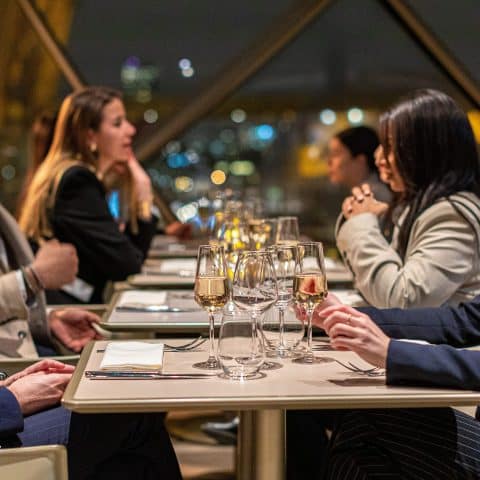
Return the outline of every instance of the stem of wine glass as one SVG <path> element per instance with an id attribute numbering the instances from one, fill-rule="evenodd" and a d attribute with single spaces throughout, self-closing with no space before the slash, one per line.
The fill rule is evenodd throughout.
<path id="1" fill-rule="evenodd" d="M 286 347 L 284 339 L 284 332 L 285 314 L 285 310 L 283 306 L 278 306 L 279 314 L 279 344 L 280 350 L 286 350 Z"/>
<path id="2" fill-rule="evenodd" d="M 257 334 L 258 336 L 257 327 L 257 312 L 254 310 L 252 310 L 251 319 L 252 317 L 252 350 L 255 358 L 257 355 Z"/>
<path id="3" fill-rule="evenodd" d="M 306 310 L 307 316 L 307 350 L 304 357 L 308 361 L 313 361 L 312 338 L 312 321 L 313 317 L 314 307 L 309 306 Z"/>
<path id="4" fill-rule="evenodd" d="M 215 351 L 214 336 L 214 319 L 215 321 L 214 312 L 211 310 L 208 311 L 209 319 L 209 356 L 207 362 L 209 364 L 216 364 L 217 360 L 216 359 Z"/>

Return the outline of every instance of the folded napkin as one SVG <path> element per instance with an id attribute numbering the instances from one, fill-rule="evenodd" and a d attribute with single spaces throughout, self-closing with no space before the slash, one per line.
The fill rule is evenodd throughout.
<path id="1" fill-rule="evenodd" d="M 144 304 L 145 306 L 152 305 L 162 305 L 166 303 L 167 297 L 167 292 L 163 291 L 156 291 L 134 290 L 122 292 L 116 306 L 121 306 L 125 304 L 129 304 L 133 303 Z"/>
<path id="2" fill-rule="evenodd" d="M 177 274 L 181 271 L 186 271 L 191 272 L 194 276 L 196 269 L 196 259 L 166 259 L 161 262 L 159 270 L 162 273 L 168 273 Z"/>
<path id="3" fill-rule="evenodd" d="M 160 343 L 153 343 L 134 341 L 123 341 L 119 342 L 111 342 L 107 344 L 100 366 L 100 370 L 149 370 L 156 371 L 161 370 L 163 362 L 163 357 L 164 345 Z"/>

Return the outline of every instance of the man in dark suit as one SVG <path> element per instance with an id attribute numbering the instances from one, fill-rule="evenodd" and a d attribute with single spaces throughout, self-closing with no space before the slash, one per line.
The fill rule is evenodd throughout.
<path id="1" fill-rule="evenodd" d="M 349 478 L 366 479 L 371 478 L 412 479 L 460 479 L 480 478 L 480 422 L 461 412 L 447 408 L 360 410 L 340 412 L 292 412 L 288 420 L 289 437 L 292 450 L 290 472 L 295 472 L 294 464 L 301 463 L 307 478 L 345 479 Z M 353 351 L 370 363 L 386 370 L 386 384 L 391 385 L 413 385 L 480 390 L 480 351 L 462 349 L 480 344 L 480 296 L 458 307 L 420 308 L 410 310 L 363 308 L 357 310 L 341 304 L 332 294 L 315 314 L 315 323 L 329 334 L 333 348 Z M 328 444 L 324 431 L 325 425 L 333 426 L 333 434 Z M 313 445 L 294 445 L 302 435 Z M 399 339 L 413 339 L 426 341 L 430 344 L 404 342 Z M 323 466 L 319 469 L 319 460 L 323 449 L 328 453 L 323 459 Z M 305 454 L 300 461 L 303 451 L 313 449 L 315 455 Z M 291 473 L 290 478 L 300 478 Z"/>
<path id="2" fill-rule="evenodd" d="M 177 479 L 181 478 L 175 455 L 163 422 L 163 414 L 79 415 L 57 406 L 70 379 L 74 367 L 52 360 L 45 359 L 10 377 L 5 381 L 0 383 L 0 448 L 54 444 L 66 445 L 68 453 L 69 479 L 93 479 Z"/>

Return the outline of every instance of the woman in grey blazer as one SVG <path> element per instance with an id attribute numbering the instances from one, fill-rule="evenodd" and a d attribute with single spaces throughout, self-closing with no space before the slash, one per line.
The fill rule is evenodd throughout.
<path id="1" fill-rule="evenodd" d="M 380 122 L 380 134 L 381 148 L 377 162 L 382 180 L 387 181 L 397 197 L 390 207 L 376 200 L 367 185 L 353 188 L 351 196 L 344 201 L 341 218 L 337 225 L 336 235 L 337 245 L 346 263 L 354 274 L 357 287 L 369 303 L 377 307 L 402 307 L 439 306 L 446 302 L 454 304 L 471 299 L 480 293 L 480 172 L 475 140 L 467 117 L 450 96 L 434 90 L 416 91 L 406 99 L 401 101 L 382 116 Z M 391 244 L 380 229 L 379 219 L 385 215 L 394 229 Z"/>

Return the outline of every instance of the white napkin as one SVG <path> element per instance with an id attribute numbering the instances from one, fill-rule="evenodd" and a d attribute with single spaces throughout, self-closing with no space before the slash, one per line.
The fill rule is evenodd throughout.
<path id="1" fill-rule="evenodd" d="M 161 273 L 168 273 L 177 274 L 181 271 L 187 272 L 191 272 L 192 276 L 195 275 L 196 267 L 196 259 L 166 259 L 161 262 L 160 269 L 159 269 Z"/>
<path id="2" fill-rule="evenodd" d="M 161 291 L 130 290 L 128 291 L 122 292 L 116 306 L 121 306 L 125 304 L 133 303 L 144 304 L 145 306 L 152 305 L 162 305 L 166 303 L 167 297 L 167 292 Z"/>
<path id="3" fill-rule="evenodd" d="M 153 343 L 134 341 L 123 341 L 119 342 L 112 342 L 107 344 L 100 366 L 100 370 L 152 370 L 156 371 L 161 370 L 163 363 L 163 357 L 164 345 L 160 343 Z"/>

